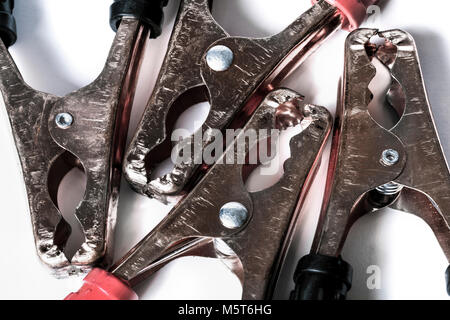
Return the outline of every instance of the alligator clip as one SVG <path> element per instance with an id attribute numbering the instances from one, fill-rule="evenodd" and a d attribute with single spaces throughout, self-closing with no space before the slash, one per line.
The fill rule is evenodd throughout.
<path id="1" fill-rule="evenodd" d="M 255 112 L 249 121 L 193 190 L 180 202 L 158 226 L 107 272 L 97 268 L 86 277 L 85 283 L 79 292 L 69 295 L 67 299 L 129 299 L 138 297 L 130 289 L 171 261 L 182 256 L 202 256 L 220 258 L 243 283 L 243 299 L 260 299 L 271 296 L 276 279 L 301 205 L 321 159 L 320 155 L 331 129 L 332 122 L 330 113 L 324 108 L 303 103 L 299 95 L 289 89 L 278 89 L 269 94 Z M 249 155 L 251 151 L 261 147 L 266 139 L 274 138 L 273 129 L 285 130 L 300 128 L 290 140 L 290 158 L 283 163 L 284 172 L 277 182 L 264 190 L 253 192 L 247 191 L 245 182 L 251 171 L 257 167 L 246 162 L 242 164 L 228 164 L 227 159 L 239 159 L 240 142 L 245 141 L 250 132 L 266 132 L 252 142 L 245 143 L 244 155 Z"/>
<path id="2" fill-rule="evenodd" d="M 340 0 L 333 2 L 335 6 L 323 0 L 318 1 L 313 7 L 302 15 L 283 31 L 272 37 L 256 39 L 229 36 L 212 17 L 210 10 L 211 0 L 182 0 L 178 16 L 168 48 L 167 54 L 155 87 L 136 132 L 126 153 L 124 161 L 124 172 L 127 180 L 136 191 L 158 199 L 164 202 L 178 200 L 180 195 L 189 191 L 204 171 L 197 169 L 204 168 L 201 162 L 192 159 L 176 164 L 170 172 L 160 177 L 153 177 L 152 174 L 157 165 L 170 157 L 173 145 L 171 134 L 177 117 L 185 110 L 194 104 L 207 101 L 211 104 L 209 115 L 200 130 L 203 138 L 201 147 L 206 148 L 212 141 L 210 130 L 225 130 L 233 120 L 233 126 L 242 127 L 255 109 L 268 93 L 307 58 L 323 41 L 341 27 L 352 29 L 362 22 L 366 15 L 366 8 L 377 1 Z"/>
<path id="3" fill-rule="evenodd" d="M 37 252 L 41 260 L 54 270 L 55 275 L 59 277 L 85 271 L 93 265 L 108 265 L 118 198 L 122 157 L 141 54 L 149 34 L 156 37 L 160 31 L 158 27 L 162 17 L 161 4 L 136 3 L 135 9 L 142 9 L 136 16 L 144 21 L 134 18 L 129 6 L 130 1 L 116 1 L 111 7 L 111 24 L 117 33 L 104 68 L 98 78 L 87 86 L 63 97 L 36 91 L 25 83 L 3 42 L 0 40 L 0 87 L 22 169 Z M 57 197 L 58 187 L 64 175 L 74 167 L 84 170 L 87 177 L 86 191 L 75 212 L 85 237 L 83 244 L 71 259 L 64 254 L 65 245 L 71 231 L 70 226 L 63 218 L 58 208 Z M 153 23 L 149 23 L 144 17 L 150 10 Z M 11 5 L 8 16 L 14 20 Z"/>
<path id="4" fill-rule="evenodd" d="M 341 104 L 335 129 L 326 192 L 321 215 L 311 254 L 301 259 L 294 277 L 297 285 L 292 297 L 298 299 L 343 299 L 350 288 L 352 271 L 351 266 L 340 257 L 349 230 L 355 221 L 363 215 L 387 207 L 414 214 L 426 221 L 435 234 L 446 256 L 450 260 L 450 175 L 435 126 L 424 85 L 415 43 L 409 34 L 400 30 L 380 32 L 372 29 L 360 29 L 350 34 L 345 45 L 345 70 Z M 372 63 L 374 58 L 379 60 L 391 71 L 392 81 L 386 99 L 398 114 L 400 120 L 390 131 L 379 125 L 369 113 L 368 106 L 372 99 L 371 93 L 368 88 L 377 71 Z M 378 47 L 369 42 L 376 34 L 386 41 Z"/>

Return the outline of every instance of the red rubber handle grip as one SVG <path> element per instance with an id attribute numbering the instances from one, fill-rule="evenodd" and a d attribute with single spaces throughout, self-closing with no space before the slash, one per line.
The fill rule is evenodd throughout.
<path id="1" fill-rule="evenodd" d="M 347 21 L 343 28 L 344 30 L 352 31 L 358 28 L 362 23 L 365 19 L 367 15 L 367 9 L 372 5 L 376 4 L 379 0 L 325 0 L 336 7 L 340 10 L 345 17 Z M 314 4 L 319 0 L 312 0 L 312 3 Z"/>
<path id="2" fill-rule="evenodd" d="M 69 294 L 64 300 L 138 300 L 138 296 L 129 286 L 113 275 L 101 269 L 95 268 L 83 279 L 84 283 L 78 292 Z"/>

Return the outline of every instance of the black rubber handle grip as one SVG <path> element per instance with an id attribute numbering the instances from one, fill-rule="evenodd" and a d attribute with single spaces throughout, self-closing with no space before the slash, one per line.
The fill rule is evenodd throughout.
<path id="1" fill-rule="evenodd" d="M 4 43 L 7 48 L 12 45 L 16 42 L 17 38 L 17 34 L 16 25 L 15 19 L 13 15 L 14 4 L 14 0 L 0 0 L 0 37 Z"/>
<path id="2" fill-rule="evenodd" d="M 123 17 L 134 17 L 140 20 L 142 23 L 147 25 L 151 29 L 150 38 L 156 38 L 161 34 L 163 21 L 164 18 L 163 9 L 167 4 L 169 0 L 114 0 L 114 2 L 110 8 L 110 22 L 111 28 L 116 32 Z"/>
<path id="3" fill-rule="evenodd" d="M 353 271 L 351 265 L 346 262 L 340 257 L 333 257 L 311 254 L 300 259 L 294 275 L 295 288 L 291 293 L 290 300 L 345 300 L 347 292 L 350 291 Z"/>

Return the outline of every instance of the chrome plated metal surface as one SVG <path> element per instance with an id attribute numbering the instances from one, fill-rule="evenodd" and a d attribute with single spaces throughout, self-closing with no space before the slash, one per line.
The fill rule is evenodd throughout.
<path id="1" fill-rule="evenodd" d="M 283 260 L 300 207 L 319 164 L 321 153 L 331 129 L 332 119 L 328 111 L 324 108 L 303 103 L 301 96 L 288 89 L 280 89 L 269 93 L 242 130 L 217 161 L 194 188 L 169 214 L 165 219 L 125 256 L 110 269 L 113 274 L 131 286 L 134 286 L 172 260 L 182 256 L 193 255 L 220 258 L 239 278 L 243 285 L 243 299 L 260 299 L 270 297 Z M 238 143 L 248 130 L 271 129 L 285 129 L 301 125 L 302 131 L 290 139 L 290 158 L 284 162 L 284 172 L 281 178 L 273 185 L 261 191 L 249 192 L 245 186 L 246 179 L 255 166 L 250 164 L 226 164 L 226 158 L 237 159 Z M 221 220 L 224 209 L 238 209 L 232 216 L 243 219 L 232 219 L 232 228 Z M 259 136 L 254 143 L 248 142 L 245 146 L 245 153 L 260 145 L 263 137 Z"/>
<path id="2" fill-rule="evenodd" d="M 354 222 L 364 214 L 386 207 L 390 207 L 417 215 L 427 222 L 434 232 L 446 256 L 450 260 L 450 174 L 435 126 L 424 84 L 414 39 L 406 32 L 399 30 L 393 30 L 382 32 L 372 29 L 360 29 L 350 34 L 345 45 L 345 70 L 343 83 L 342 100 L 338 113 L 333 142 L 326 193 L 318 229 L 313 245 L 312 253 L 330 256 L 340 256 L 348 232 Z M 377 58 L 392 72 L 392 82 L 386 97 L 387 101 L 398 113 L 399 121 L 391 130 L 385 129 L 372 118 L 368 110 L 368 106 L 372 98 L 368 88 L 377 71 L 371 61 Z M 385 39 L 385 43 L 379 46 L 373 45 L 370 41 L 375 34 Z"/>
<path id="3" fill-rule="evenodd" d="M 203 134 L 202 148 L 213 142 L 209 131 L 216 129 L 221 130 L 229 126 L 242 127 L 267 93 L 308 57 L 315 48 L 342 25 L 344 19 L 336 8 L 325 1 L 319 1 L 284 30 L 278 34 L 271 37 L 257 39 L 229 36 L 212 17 L 210 10 L 211 0 L 183 0 L 159 77 L 138 128 L 126 153 L 124 164 L 125 176 L 135 190 L 166 202 L 191 189 L 193 177 L 201 166 L 192 159 L 181 163 L 176 163 L 171 171 L 161 177 L 151 177 L 155 167 L 164 160 L 170 157 L 172 149 L 171 133 L 178 116 L 189 107 L 196 103 L 209 101 L 211 105 L 209 115 L 200 130 Z"/>
<path id="4" fill-rule="evenodd" d="M 93 265 L 106 265 L 110 259 L 112 236 L 115 221 L 121 171 L 122 157 L 127 131 L 136 78 L 141 58 L 141 53 L 148 37 L 148 29 L 137 20 L 130 18 L 124 18 L 117 33 L 104 68 L 98 78 L 87 86 L 63 97 L 37 91 L 25 83 L 12 58 L 4 45 L 0 42 L 0 86 L 22 168 L 37 252 L 41 260 L 55 271 L 57 276 L 63 276 L 88 269 Z M 71 260 L 64 253 L 64 248 L 71 231 L 70 226 L 63 218 L 58 208 L 57 197 L 58 187 L 64 175 L 74 167 L 82 168 L 87 176 L 86 191 L 75 212 L 85 237 L 84 242 Z"/>

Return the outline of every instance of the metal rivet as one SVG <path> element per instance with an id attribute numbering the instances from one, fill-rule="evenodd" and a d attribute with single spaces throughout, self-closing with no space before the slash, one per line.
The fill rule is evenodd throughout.
<path id="1" fill-rule="evenodd" d="M 381 159 L 381 163 L 387 166 L 391 166 L 396 164 L 399 160 L 399 154 L 396 150 L 390 149 L 388 149 L 383 151 Z"/>
<path id="2" fill-rule="evenodd" d="M 222 225 L 229 229 L 234 229 L 242 227 L 248 219 L 248 211 L 245 206 L 240 203 L 236 202 L 229 202 L 222 206 L 219 213 L 219 217 Z"/>
<path id="3" fill-rule="evenodd" d="M 234 57 L 233 53 L 231 49 L 225 46 L 221 45 L 217 45 L 209 49 L 206 55 L 206 61 L 209 67 L 213 70 L 218 72 L 227 70 L 231 65 L 233 61 Z"/>
<path id="4" fill-rule="evenodd" d="M 56 115 L 55 120 L 56 123 L 58 127 L 62 129 L 66 129 L 70 127 L 72 125 L 73 121 L 73 116 L 69 113 L 63 112 L 65 113 L 60 113 Z"/>

